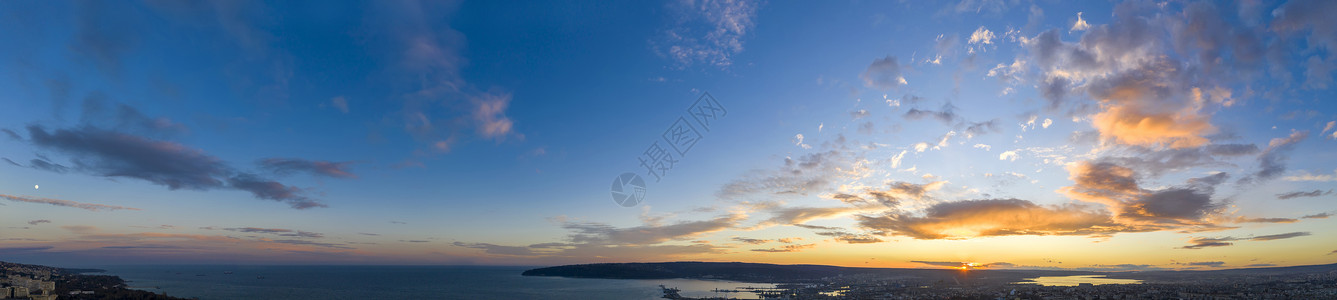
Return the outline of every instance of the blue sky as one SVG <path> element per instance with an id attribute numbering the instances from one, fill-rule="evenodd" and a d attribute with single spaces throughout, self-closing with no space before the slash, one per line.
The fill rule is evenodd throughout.
<path id="1" fill-rule="evenodd" d="M 0 171 L 0 252 L 23 261 L 96 265 L 111 256 L 128 263 L 187 263 L 548 264 L 617 261 L 711 260 L 914 267 L 975 262 L 1005 267 L 1116 269 L 1186 268 L 1188 262 L 1220 262 L 1212 267 L 1331 263 L 1333 177 L 1337 171 L 1334 143 L 1334 24 L 1320 14 L 1337 8 L 1323 1 L 1253 2 L 1070 2 L 984 1 L 800 3 L 743 1 L 597 2 L 137 2 L 127 5 L 87 2 L 7 2 L 0 5 L 0 39 L 13 46 L 0 49 L 1 156 Z M 728 110 L 658 182 L 639 165 L 638 158 L 706 92 Z M 609 182 L 626 171 L 649 180 L 643 203 L 625 208 L 610 200 Z M 1063 250 L 1027 252 L 1035 244 Z"/>

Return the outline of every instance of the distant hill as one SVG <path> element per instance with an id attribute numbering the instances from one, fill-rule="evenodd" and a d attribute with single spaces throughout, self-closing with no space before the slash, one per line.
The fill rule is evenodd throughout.
<path id="1" fill-rule="evenodd" d="M 553 276 L 583 278 L 626 279 L 717 279 L 747 282 L 759 282 L 772 283 L 813 281 L 828 277 L 845 276 L 876 276 L 882 278 L 913 278 L 928 282 L 962 280 L 996 282 L 1015 282 L 1023 279 L 1044 276 L 1105 275 L 1112 278 L 1123 278 L 1156 281 L 1200 280 L 1205 277 L 1225 277 L 1337 272 L 1337 264 L 1283 267 L 1254 268 L 1199 271 L 1104 272 L 1055 270 L 1027 270 L 995 269 L 962 271 L 953 269 L 866 268 L 814 265 L 785 265 L 733 262 L 660 262 L 656 263 L 611 263 L 568 265 L 532 269 L 523 272 L 522 276 Z"/>

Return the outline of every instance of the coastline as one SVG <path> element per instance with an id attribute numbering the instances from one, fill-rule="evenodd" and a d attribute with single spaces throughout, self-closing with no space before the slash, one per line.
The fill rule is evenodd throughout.
<path id="1" fill-rule="evenodd" d="M 184 300 L 189 298 L 180 298 L 142 290 L 128 288 L 124 279 L 113 275 L 90 275 L 86 273 L 105 273 L 104 269 L 64 268 L 40 265 L 24 264 L 0 261 L 0 277 L 4 284 L 10 286 L 6 292 L 14 293 L 16 299 L 34 299 L 38 300 L 61 299 L 134 299 L 169 300 Z"/>
<path id="2" fill-rule="evenodd" d="M 272 298 L 290 299 L 375 298 L 431 299 L 438 298 L 483 299 L 662 299 L 659 285 L 681 288 L 688 297 L 712 297 L 715 289 L 728 290 L 746 286 L 769 287 L 773 285 L 723 280 L 673 279 L 611 279 L 520 276 L 528 267 L 496 266 L 297 266 L 173 265 L 128 265 L 124 266 L 107 266 L 108 272 L 131 281 L 129 285 L 148 291 L 208 299 L 239 299 Z M 234 274 L 222 274 L 230 270 Z"/>

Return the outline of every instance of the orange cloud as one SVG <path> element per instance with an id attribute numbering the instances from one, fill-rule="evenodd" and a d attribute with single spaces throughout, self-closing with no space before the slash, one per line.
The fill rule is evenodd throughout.
<path id="1" fill-rule="evenodd" d="M 873 206 L 894 207 L 907 200 L 914 200 L 918 201 L 930 198 L 928 193 L 939 189 L 947 183 L 946 181 L 936 181 L 923 184 L 917 184 L 900 181 L 892 181 L 887 183 L 887 188 L 883 190 L 867 189 L 863 195 L 868 198 L 859 195 L 839 193 L 829 197 L 859 207 L 869 207 Z"/>
<path id="2" fill-rule="evenodd" d="M 1039 205 L 1026 200 L 1012 199 L 988 199 L 939 203 L 929 208 L 923 216 L 889 214 L 880 216 L 859 216 L 860 226 L 887 235 L 903 235 L 921 239 L 957 239 L 988 236 L 1023 235 L 1084 235 L 1120 231 L 1122 227 L 1112 222 L 1109 215 L 1080 205 Z"/>
<path id="3" fill-rule="evenodd" d="M 773 253 L 790 252 L 797 252 L 806 249 L 812 248 L 816 246 L 816 244 L 797 244 L 793 245 L 785 245 L 781 247 L 775 248 L 757 249 L 753 249 L 750 251 L 761 252 L 769 252 Z"/>
<path id="4" fill-rule="evenodd" d="M 1204 95 L 1199 88 L 1186 88 L 1171 77 L 1180 73 L 1178 69 L 1164 62 L 1147 64 L 1137 69 L 1096 81 L 1091 88 L 1090 94 L 1099 100 L 1102 111 L 1091 116 L 1094 126 L 1105 139 L 1124 144 L 1147 146 L 1161 146 L 1173 148 L 1188 148 L 1202 146 L 1209 142 L 1204 136 L 1217 132 L 1216 128 L 1210 123 L 1210 116 L 1203 113 Z"/>
<path id="5" fill-rule="evenodd" d="M 1105 111 L 1092 116 L 1093 126 L 1099 131 L 1102 136 L 1124 144 L 1147 146 L 1164 146 L 1172 148 L 1188 148 L 1202 146 L 1209 141 L 1203 136 L 1216 132 L 1216 128 L 1210 124 L 1208 116 L 1200 114 L 1195 110 L 1186 110 L 1177 112 L 1163 113 L 1147 112 L 1132 106 L 1122 105 L 1111 105 Z"/>

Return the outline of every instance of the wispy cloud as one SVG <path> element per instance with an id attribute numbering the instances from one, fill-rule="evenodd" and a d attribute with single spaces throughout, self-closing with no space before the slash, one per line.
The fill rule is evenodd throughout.
<path id="1" fill-rule="evenodd" d="M 1307 171 L 1302 170 L 1296 175 L 1286 176 L 1281 179 L 1288 181 L 1298 182 L 1309 181 L 1322 182 L 1337 181 L 1337 177 L 1332 174 L 1312 174 Z M 1334 171 L 1334 174 L 1337 174 L 1337 171 Z"/>
<path id="2" fill-rule="evenodd" d="M 825 190 L 846 174 L 854 161 L 859 160 L 846 151 L 834 150 L 827 150 L 807 154 L 793 158 L 785 158 L 782 166 L 775 169 L 754 171 L 724 185 L 716 194 L 723 198 L 734 198 L 758 195 L 795 194 L 803 195 Z"/>
<path id="3" fill-rule="evenodd" d="M 1308 131 L 1294 131 L 1289 136 L 1282 138 L 1275 138 L 1270 141 L 1268 146 L 1258 158 L 1258 170 L 1254 173 L 1247 177 L 1239 179 L 1241 183 L 1249 183 L 1266 181 L 1277 177 L 1283 174 L 1286 170 L 1285 164 L 1294 148 L 1296 144 L 1308 137 Z"/>
<path id="4" fill-rule="evenodd" d="M 401 60 L 387 65 L 391 67 L 389 75 L 405 82 L 417 82 L 415 89 L 402 95 L 398 118 L 403 128 L 419 145 L 411 158 L 398 164 L 402 166 L 425 166 L 421 160 L 432 156 L 451 152 L 461 142 L 467 140 L 469 128 L 481 138 L 499 141 L 512 137 L 524 139 L 515 126 L 515 121 L 506 114 L 512 103 L 512 93 L 501 87 L 480 88 L 465 77 L 461 70 L 468 60 L 462 53 L 468 37 L 451 26 L 456 5 L 449 2 L 409 2 L 384 2 L 379 5 L 368 6 L 371 30 L 392 33 L 384 43 L 403 54 L 395 56 Z"/>
<path id="5" fill-rule="evenodd" d="M 841 234 L 834 237 L 834 240 L 850 244 L 865 244 L 880 243 L 885 241 L 881 239 L 876 237 L 865 235 Z"/>
<path id="6" fill-rule="evenodd" d="M 1333 214 L 1326 212 L 1322 213 L 1314 214 L 1302 216 L 1301 218 L 1306 219 L 1324 219 L 1329 217 Z"/>
<path id="7" fill-rule="evenodd" d="M 233 176 L 227 179 L 228 186 L 232 188 L 251 192 L 256 198 L 287 202 L 292 207 L 298 209 L 303 209 L 327 206 L 314 199 L 304 196 L 301 189 L 293 186 L 285 185 L 276 181 L 267 180 L 255 175 L 242 173 L 238 175 Z"/>
<path id="8" fill-rule="evenodd" d="M 1191 245 L 1180 247 L 1182 249 L 1199 249 L 1213 247 L 1219 247 L 1230 246 L 1234 244 L 1229 241 L 1233 241 L 1238 239 L 1226 237 L 1228 238 L 1194 238 L 1190 240 Z"/>
<path id="9" fill-rule="evenodd" d="M 699 1 L 674 2 L 668 6 L 676 15 L 674 24 L 670 25 L 654 43 L 656 52 L 672 60 L 677 68 L 686 68 L 695 64 L 706 64 L 722 68 L 731 66 L 734 62 L 734 56 L 744 50 L 745 38 L 755 26 L 757 11 L 762 2 L 749 0 L 706 0 Z"/>
<path id="10" fill-rule="evenodd" d="M 151 250 L 174 249 L 185 249 L 185 247 L 178 246 L 162 245 L 140 245 L 136 246 L 105 246 L 100 248 L 105 249 L 124 249 L 147 250 Z"/>
<path id="11" fill-rule="evenodd" d="M 1297 219 L 1289 218 L 1253 218 L 1239 217 L 1235 219 L 1235 223 L 1293 223 L 1298 221 Z"/>
<path id="12" fill-rule="evenodd" d="M 476 96 L 474 101 L 477 107 L 473 113 L 473 117 L 477 123 L 477 131 L 482 137 L 493 139 L 503 139 L 513 133 L 513 121 L 505 115 L 505 111 L 511 100 L 511 95 L 508 93 L 485 93 Z"/>
<path id="13" fill-rule="evenodd" d="M 740 237 L 732 237 L 731 240 L 748 244 L 752 244 L 755 245 L 768 243 L 773 241 L 774 240 L 760 239 L 756 239 Z"/>
<path id="14" fill-rule="evenodd" d="M 973 269 L 995 267 L 1007 267 L 1014 266 L 1014 264 L 1005 262 L 997 262 L 985 264 L 965 262 L 943 261 L 922 261 L 916 260 L 909 262 L 939 267 L 960 268 L 968 268 Z"/>
<path id="15" fill-rule="evenodd" d="M 118 77 L 121 73 L 122 65 L 121 58 L 135 46 L 137 40 L 128 26 L 128 18 L 135 15 L 119 9 L 117 13 L 108 15 L 103 13 L 115 8 L 101 3 L 85 3 L 75 6 L 77 14 L 77 29 L 70 45 L 70 50 L 78 59 L 90 62 L 105 74 L 111 77 Z"/>
<path id="16" fill-rule="evenodd" d="M 1062 188 L 1060 192 L 1074 199 L 1107 205 L 1117 222 L 1146 229 L 1188 226 L 1215 226 L 1206 219 L 1220 213 L 1222 205 L 1210 199 L 1214 188 L 1228 177 L 1224 172 L 1205 177 L 1190 179 L 1187 185 L 1156 190 L 1143 189 L 1138 183 L 1137 174 L 1133 169 L 1107 162 L 1097 163 L 1083 162 L 1069 166 L 1069 174 L 1075 185 Z"/>
<path id="17" fill-rule="evenodd" d="M 1260 150 L 1257 145 L 1251 144 L 1213 144 L 1211 145 L 1207 145 L 1205 149 L 1209 154 L 1219 156 L 1235 156 L 1250 155 L 1258 153 Z"/>
<path id="18" fill-rule="evenodd" d="M 992 236 L 1021 235 L 1089 235 L 1116 232 L 1122 228 L 1111 220 L 1109 215 L 1081 205 L 1041 205 L 1018 199 L 986 199 L 943 202 L 931 206 L 921 215 L 891 212 L 878 215 L 861 215 L 856 217 L 861 227 L 885 235 L 899 235 L 922 239 L 959 239 Z"/>
<path id="19" fill-rule="evenodd" d="M 866 244 L 883 242 L 883 240 L 870 234 L 862 233 L 857 234 L 849 232 L 842 228 L 834 227 L 815 226 L 799 224 L 793 224 L 796 226 L 816 230 L 815 234 L 823 236 L 833 237 L 834 241 L 850 244 Z"/>
<path id="20" fill-rule="evenodd" d="M 731 214 L 709 219 L 661 224 L 657 221 L 639 226 L 627 227 L 617 227 L 601 223 L 560 221 L 562 227 L 570 232 L 566 241 L 534 244 L 523 246 L 500 245 L 488 243 L 454 242 L 454 246 L 483 250 L 483 253 L 510 256 L 529 256 L 579 258 L 587 260 L 604 260 L 616 258 L 638 260 L 657 258 L 679 257 L 683 255 L 716 254 L 723 253 L 723 248 L 704 241 L 692 240 L 701 236 L 738 227 L 739 223 L 747 218 L 744 214 Z M 740 239 L 746 243 L 756 243 L 764 240 Z M 679 245 L 671 243 L 691 241 L 692 245 Z M 638 253 L 627 253 L 632 250 Z"/>
<path id="21" fill-rule="evenodd" d="M 634 227 L 620 228 L 598 223 L 566 223 L 561 226 L 571 231 L 570 240 L 577 243 L 586 243 L 604 245 L 636 245 L 655 244 L 672 240 L 683 240 L 702 234 L 724 230 L 735 227 L 747 216 L 739 214 L 733 214 L 706 220 L 681 222 L 667 225 L 657 226 L 646 225 Z"/>
<path id="22" fill-rule="evenodd" d="M 1193 267 L 1220 267 L 1225 265 L 1225 262 L 1219 261 L 1206 261 L 1202 262 L 1189 262 L 1184 264 Z"/>
<path id="23" fill-rule="evenodd" d="M 755 228 L 761 228 L 786 225 L 800 224 L 815 220 L 833 218 L 851 214 L 860 210 L 858 207 L 778 207 L 770 209 L 772 217 L 759 223 Z"/>
<path id="24" fill-rule="evenodd" d="M 287 239 L 283 240 L 262 240 L 262 241 L 285 244 L 314 246 L 321 247 L 339 249 L 355 249 L 355 248 L 347 246 L 344 244 L 338 243 L 334 243 L 316 242 L 305 240 L 294 240 Z"/>
<path id="25" fill-rule="evenodd" d="M 918 201 L 930 198 L 929 193 L 942 188 L 948 182 L 944 181 L 933 181 L 922 184 L 918 184 L 901 181 L 892 181 L 887 183 L 886 189 L 871 188 L 864 191 L 864 195 L 869 199 L 851 195 L 838 200 L 858 206 L 863 206 L 880 205 L 886 207 L 894 207 L 904 201 L 911 200 Z"/>
<path id="26" fill-rule="evenodd" d="M 221 160 L 202 151 L 172 142 L 155 140 L 139 136 L 87 126 L 49 131 L 41 126 L 28 126 L 31 143 L 37 146 L 70 154 L 76 157 L 75 170 L 99 176 L 131 178 L 138 179 L 165 186 L 170 190 L 183 189 L 205 190 L 226 188 L 248 191 L 258 198 L 286 202 L 295 208 L 325 207 L 320 202 L 302 195 L 301 189 L 242 172 L 237 172 Z"/>
<path id="27" fill-rule="evenodd" d="M 866 87 L 882 90 L 890 90 L 909 83 L 902 75 L 901 67 L 895 56 L 886 56 L 886 57 L 875 59 L 859 77 L 864 83 Z"/>
<path id="28" fill-rule="evenodd" d="M 476 249 L 483 249 L 485 253 L 503 255 L 526 256 L 535 254 L 535 252 L 528 247 L 512 246 L 505 246 L 486 243 L 472 243 L 454 242 L 453 245 L 461 247 Z"/>
<path id="29" fill-rule="evenodd" d="M 751 249 L 751 251 L 760 252 L 780 253 L 789 252 L 796 252 L 812 248 L 816 246 L 816 244 L 797 244 L 793 245 L 786 245 L 779 247 L 775 248 L 755 249 Z"/>
<path id="30" fill-rule="evenodd" d="M 345 114 L 349 113 L 350 109 L 349 108 L 347 99 L 343 96 L 338 96 L 331 99 L 329 104 L 341 112 Z"/>
<path id="31" fill-rule="evenodd" d="M 1266 241 L 1273 240 L 1284 239 L 1303 236 L 1307 236 L 1312 235 L 1308 232 L 1293 232 L 1289 233 L 1268 235 L 1254 237 L 1249 239 L 1256 241 Z"/>
<path id="32" fill-rule="evenodd" d="M 269 158 L 259 161 L 261 167 L 279 175 L 285 175 L 297 172 L 309 173 L 315 175 L 342 178 L 354 178 L 358 177 L 349 171 L 348 167 L 353 162 L 337 162 L 313 160 L 309 160 L 297 158 Z"/>
<path id="33" fill-rule="evenodd" d="M 2 132 L 12 140 L 23 140 L 23 138 L 14 131 L 9 129 L 0 129 L 0 132 Z"/>
<path id="34" fill-rule="evenodd" d="M 1310 232 L 1292 232 L 1286 233 L 1242 238 L 1230 237 L 1217 237 L 1213 238 L 1199 237 L 1190 238 L 1190 245 L 1179 248 L 1182 249 L 1201 249 L 1206 248 L 1231 246 L 1233 241 L 1268 241 L 1293 238 L 1312 235 Z"/>
<path id="35" fill-rule="evenodd" d="M 1291 192 L 1279 194 L 1276 195 L 1278 199 L 1284 200 L 1305 197 L 1316 197 L 1333 193 L 1332 189 L 1325 192 L 1321 190 L 1314 190 L 1309 192 L 1301 191 Z"/>
<path id="36" fill-rule="evenodd" d="M 905 119 L 912 120 L 919 120 L 928 118 L 937 120 L 945 124 L 952 124 L 959 119 L 959 116 L 955 113 L 956 107 L 948 103 L 943 106 L 940 110 L 930 110 L 913 108 L 907 111 L 903 116 Z"/>
<path id="37" fill-rule="evenodd" d="M 0 247 L 0 254 L 11 255 L 21 254 L 46 251 L 54 248 L 54 246 L 31 246 L 27 247 Z"/>
<path id="38" fill-rule="evenodd" d="M 95 226 L 83 225 L 70 225 L 66 226 L 61 226 L 61 228 L 76 234 L 89 234 L 94 233 L 99 231 L 99 228 Z"/>
<path id="39" fill-rule="evenodd" d="M 84 203 L 66 200 L 47 198 L 0 194 L 0 198 L 4 198 L 13 201 L 20 202 L 46 204 L 67 207 L 71 207 L 94 211 L 135 210 L 141 210 L 137 208 L 98 204 Z"/>
<path id="40" fill-rule="evenodd" d="M 169 136 L 189 133 L 189 128 L 166 117 L 151 117 L 143 113 L 138 109 L 129 105 L 109 100 L 107 95 L 99 92 L 94 92 L 87 97 L 82 106 L 81 121 L 84 126 L 95 126 L 123 132 L 128 132 L 151 136 Z"/>
<path id="41" fill-rule="evenodd" d="M 319 238 L 324 237 L 324 235 L 320 233 L 288 229 L 268 228 L 244 227 L 242 228 L 225 228 L 222 230 L 247 233 L 258 233 L 269 234 L 288 237 Z"/>

